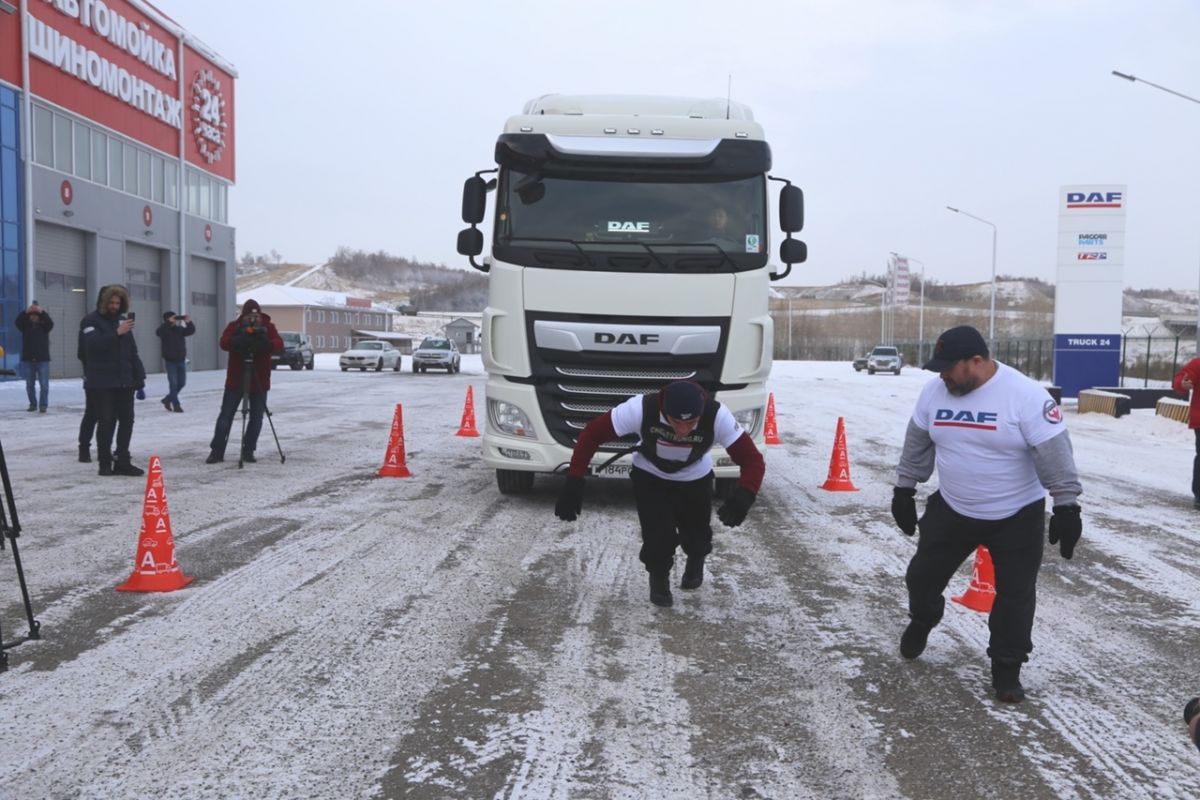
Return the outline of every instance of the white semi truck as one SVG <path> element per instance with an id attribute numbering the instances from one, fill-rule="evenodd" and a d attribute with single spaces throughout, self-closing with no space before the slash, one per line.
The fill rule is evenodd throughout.
<path id="1" fill-rule="evenodd" d="M 748 107 L 728 100 L 663 97 L 545 95 L 527 103 L 522 114 L 509 118 L 495 148 L 496 169 L 482 170 L 464 184 L 462 217 L 470 226 L 459 234 L 458 251 L 489 276 L 489 300 L 482 319 L 483 362 L 488 372 L 483 456 L 504 494 L 530 490 L 536 473 L 564 473 L 577 437 L 588 421 L 634 395 L 655 391 L 672 380 L 689 379 L 702 384 L 733 412 L 757 443 L 762 443 L 774 331 L 768 308 L 768 286 L 806 258 L 806 244 L 790 236 L 803 226 L 803 194 L 792 182 L 769 175 L 772 152 Z M 778 219 L 785 234 L 778 256 L 787 267 L 780 275 L 770 273 L 768 179 L 781 181 Z M 606 443 L 591 464 L 594 474 L 627 475 L 629 455 L 598 469 L 634 440 Z M 739 470 L 719 447 L 713 453 L 718 494 L 728 490 Z M 480 262 L 488 193 L 494 191 L 490 254 Z"/>

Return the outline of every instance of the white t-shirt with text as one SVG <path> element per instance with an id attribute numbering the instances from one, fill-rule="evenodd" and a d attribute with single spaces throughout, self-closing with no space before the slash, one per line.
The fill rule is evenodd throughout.
<path id="1" fill-rule="evenodd" d="M 940 378 L 931 379 L 921 392 L 912 417 L 914 425 L 928 432 L 935 446 L 936 463 L 941 495 L 952 509 L 968 517 L 989 520 L 1008 518 L 1025 506 L 1047 496 L 1036 472 L 1031 449 L 1066 431 L 1061 411 L 1044 387 L 1009 366 L 996 361 L 997 371 L 985 384 L 958 398 L 949 392 Z"/>

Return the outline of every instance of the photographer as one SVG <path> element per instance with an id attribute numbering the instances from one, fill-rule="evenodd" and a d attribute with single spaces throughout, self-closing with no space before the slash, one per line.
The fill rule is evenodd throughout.
<path id="1" fill-rule="evenodd" d="M 49 334 L 55 324 L 50 317 L 35 299 L 29 307 L 18 314 L 15 320 L 15 327 L 22 333 L 21 364 L 26 381 L 29 412 L 38 411 L 46 413 L 48 405 L 48 388 L 50 361 Z M 35 383 L 40 389 L 40 403 L 35 390 Z"/>
<path id="2" fill-rule="evenodd" d="M 189 315 L 177 315 L 172 311 L 166 311 L 163 316 L 163 323 L 156 329 L 156 335 L 161 339 L 161 349 L 169 386 L 169 392 L 161 401 L 167 411 L 183 412 L 178 395 L 186 383 L 186 364 L 187 348 L 185 339 L 195 333 L 195 326 L 191 321 Z"/>
<path id="3" fill-rule="evenodd" d="M 129 448 L 134 420 L 134 392 L 144 387 L 145 373 L 133 334 L 135 324 L 134 313 L 129 311 L 129 297 L 125 287 L 115 284 L 103 288 L 95 311 L 85 316 L 81 322 L 80 334 L 84 359 L 85 383 L 97 420 L 97 457 L 100 475 L 140 476 L 145 472 L 131 463 Z M 116 433 L 115 465 L 112 448 L 114 429 Z"/>
<path id="4" fill-rule="evenodd" d="M 211 464 L 223 461 L 226 446 L 238 405 L 244 396 L 248 396 L 250 416 L 242 443 L 242 461 L 249 463 L 255 463 L 254 452 L 261 427 L 270 385 L 272 354 L 283 352 L 283 342 L 269 316 L 262 313 L 259 304 L 252 298 L 244 303 L 240 317 L 227 325 L 220 339 L 220 348 L 230 353 L 222 402 L 206 463 Z"/>

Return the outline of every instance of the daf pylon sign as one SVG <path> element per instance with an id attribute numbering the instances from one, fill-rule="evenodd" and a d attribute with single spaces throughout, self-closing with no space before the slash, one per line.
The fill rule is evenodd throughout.
<path id="1" fill-rule="evenodd" d="M 1125 185 L 1073 185 L 1060 187 L 1056 292 L 1054 329 L 1055 339 L 1054 382 L 1061 387 L 1063 396 L 1077 396 L 1080 390 L 1096 386 L 1116 386 L 1120 376 L 1120 364 L 1125 224 L 1127 193 Z"/>

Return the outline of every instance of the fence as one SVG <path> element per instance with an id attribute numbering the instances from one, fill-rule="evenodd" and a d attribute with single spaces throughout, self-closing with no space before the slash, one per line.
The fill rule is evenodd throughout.
<path id="1" fill-rule="evenodd" d="M 1195 355 L 1195 341 L 1189 336 L 1139 336 L 1128 334 L 1121 339 L 1120 386 L 1148 386 L 1151 381 L 1170 381 L 1184 363 Z M 855 338 L 832 338 L 821 342 L 794 336 L 791 341 L 776 333 L 775 357 L 780 360 L 850 361 L 869 352 L 879 342 L 872 340 L 868 342 Z M 1037 380 L 1048 381 L 1053 377 L 1054 347 L 1052 338 L 1000 339 L 995 342 L 993 357 Z M 934 341 L 899 341 L 892 343 L 899 348 L 905 365 L 921 365 L 931 356 Z"/>

